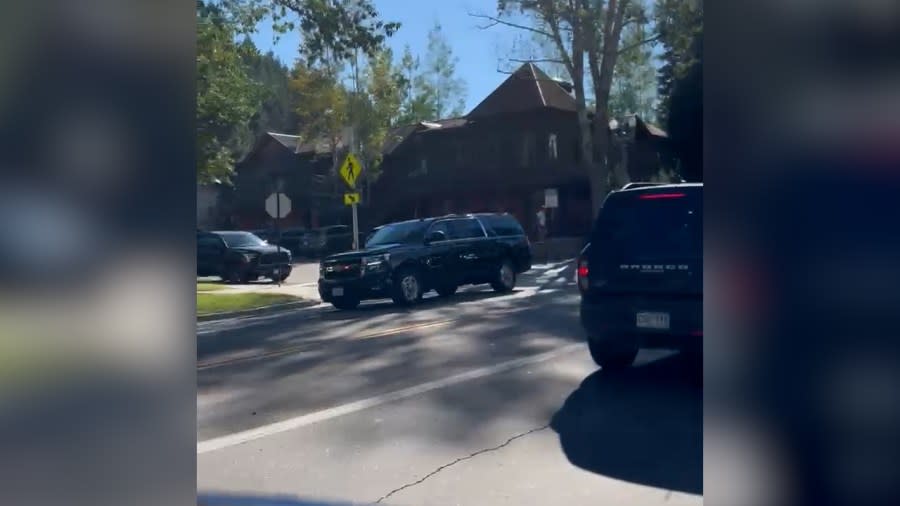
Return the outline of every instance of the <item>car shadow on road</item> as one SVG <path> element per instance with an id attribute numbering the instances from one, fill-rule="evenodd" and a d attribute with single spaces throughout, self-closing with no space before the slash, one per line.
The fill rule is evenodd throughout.
<path id="1" fill-rule="evenodd" d="M 388 314 L 413 314 L 418 311 L 449 306 L 459 303 L 493 299 L 513 295 L 523 290 L 517 289 L 510 293 L 498 293 L 489 289 L 460 292 L 450 297 L 442 297 L 434 295 L 428 295 L 415 305 L 410 307 L 398 306 L 389 299 L 380 299 L 366 302 L 352 310 L 327 309 L 323 319 L 334 320 L 357 320 L 368 316 Z"/>
<path id="2" fill-rule="evenodd" d="M 677 354 L 616 374 L 599 371 L 588 376 L 568 398 L 552 418 L 551 427 L 558 433 L 561 447 L 569 461 L 577 467 L 612 478 L 654 487 L 694 494 L 702 494 L 702 389 L 698 380 L 699 375 L 688 360 Z"/>

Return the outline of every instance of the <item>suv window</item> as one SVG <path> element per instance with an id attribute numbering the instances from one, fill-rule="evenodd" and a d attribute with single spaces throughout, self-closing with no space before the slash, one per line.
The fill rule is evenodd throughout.
<path id="1" fill-rule="evenodd" d="M 485 236 L 481 225 L 477 220 L 469 218 L 470 219 L 457 219 L 449 221 L 450 237 L 452 239 L 457 239 L 480 238 Z"/>
<path id="2" fill-rule="evenodd" d="M 440 221 L 433 223 L 429 229 L 428 233 L 436 232 L 438 231 L 443 232 L 448 239 L 450 238 L 450 230 L 448 221 Z"/>
<path id="3" fill-rule="evenodd" d="M 390 244 L 421 244 L 424 240 L 424 234 L 427 223 L 415 221 L 416 222 L 404 222 L 385 225 L 381 227 L 369 237 L 366 246 L 369 247 Z"/>
<path id="4" fill-rule="evenodd" d="M 326 235 L 331 236 L 345 234 L 349 232 L 349 228 L 344 226 L 339 227 L 335 227 L 326 229 Z"/>
<path id="5" fill-rule="evenodd" d="M 624 192 L 611 195 L 600 212 L 590 241 L 594 247 L 612 257 L 631 260 L 671 259 L 678 258 L 702 259 L 702 200 L 700 190 L 692 188 L 680 189 L 662 192 Z"/>
<path id="6" fill-rule="evenodd" d="M 227 246 L 231 248 L 250 247 L 264 246 L 265 244 L 262 239 L 251 233 L 247 232 L 219 232 L 215 234 L 224 241 Z"/>
<path id="7" fill-rule="evenodd" d="M 204 236 L 198 236 L 197 241 L 197 245 L 198 249 L 211 250 L 217 250 L 224 246 L 222 241 L 219 237 L 215 236 L 206 235 Z"/>
<path id="8" fill-rule="evenodd" d="M 524 235 L 524 230 L 515 218 L 510 215 L 486 215 L 480 217 L 484 224 L 498 236 L 520 236 Z"/>

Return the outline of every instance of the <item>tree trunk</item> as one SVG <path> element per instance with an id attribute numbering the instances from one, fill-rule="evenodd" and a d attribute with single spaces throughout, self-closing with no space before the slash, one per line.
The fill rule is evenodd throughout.
<path id="1" fill-rule="evenodd" d="M 578 124 L 579 146 L 579 153 L 580 155 L 579 164 L 590 174 L 593 163 L 593 154 L 591 134 L 591 125 L 585 101 L 583 81 L 576 80 L 574 87 L 576 99 L 576 111 Z"/>
<path id="2" fill-rule="evenodd" d="M 595 151 L 599 156 L 596 157 L 589 172 L 589 178 L 591 186 L 591 200 L 593 217 L 596 217 L 605 198 L 609 191 L 609 173 L 606 154 L 608 149 L 608 137 L 605 129 L 598 128 L 596 116 L 600 114 L 595 113 L 595 117 L 593 137 Z M 598 129 L 600 133 L 598 136 Z"/>

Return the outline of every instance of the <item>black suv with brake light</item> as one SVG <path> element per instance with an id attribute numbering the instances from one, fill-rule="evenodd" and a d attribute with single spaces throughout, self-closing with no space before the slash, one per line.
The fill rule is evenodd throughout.
<path id="1" fill-rule="evenodd" d="M 596 363 L 606 370 L 631 366 L 640 348 L 675 348 L 701 357 L 703 328 L 702 188 L 701 184 L 643 185 L 610 193 L 604 202 L 595 222 L 590 242 L 582 252 L 577 265 L 578 286 L 581 293 L 581 322 L 586 331 L 590 352 Z"/>
<path id="2" fill-rule="evenodd" d="M 460 285 L 489 284 L 497 291 L 505 293 L 514 289 L 517 275 L 531 269 L 531 248 L 522 228 L 513 216 L 506 214 L 470 214 L 418 219 L 379 226 L 369 237 L 364 249 L 328 256 L 320 264 L 319 293 L 322 299 L 341 309 L 350 309 L 367 299 L 391 298 L 399 305 L 410 305 L 418 302 L 426 291 L 435 290 L 442 296 L 452 296 Z"/>

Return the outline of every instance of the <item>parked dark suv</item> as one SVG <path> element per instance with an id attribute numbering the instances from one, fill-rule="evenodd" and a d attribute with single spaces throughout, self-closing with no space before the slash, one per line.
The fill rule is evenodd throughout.
<path id="1" fill-rule="evenodd" d="M 581 294 L 581 322 L 586 331 L 590 352 L 596 363 L 605 369 L 622 369 L 632 364 L 640 348 L 672 348 L 691 353 L 695 357 L 702 356 L 703 291 L 702 228 L 702 184 L 677 184 L 671 185 L 640 186 L 613 192 L 606 198 L 596 220 L 590 241 L 579 258 L 577 276 Z"/>
<path id="2" fill-rule="evenodd" d="M 459 286 L 469 284 L 490 284 L 498 293 L 514 290 L 517 275 L 531 268 L 531 248 L 522 228 L 515 218 L 507 214 L 474 214 L 430 218 L 387 224 L 376 229 L 369 238 L 363 250 L 343 253 L 326 257 L 320 264 L 319 292 L 322 299 L 341 309 L 352 309 L 365 299 L 391 298 L 399 305 L 411 305 L 419 301 L 425 292 L 434 289 L 442 296 L 452 296 Z"/>
<path id="3" fill-rule="evenodd" d="M 224 231 L 220 232 L 197 232 L 197 276 L 219 276 L 225 281 L 245 283 L 263 276 L 278 281 L 282 281 L 289 276 L 292 269 L 290 251 L 269 244 L 250 232 L 236 231 Z"/>
<path id="4" fill-rule="evenodd" d="M 351 227 L 344 225 L 332 225 L 308 231 L 299 238 L 296 252 L 298 256 L 317 258 L 325 257 L 330 254 L 346 251 L 352 249 L 353 240 L 353 236 Z"/>

